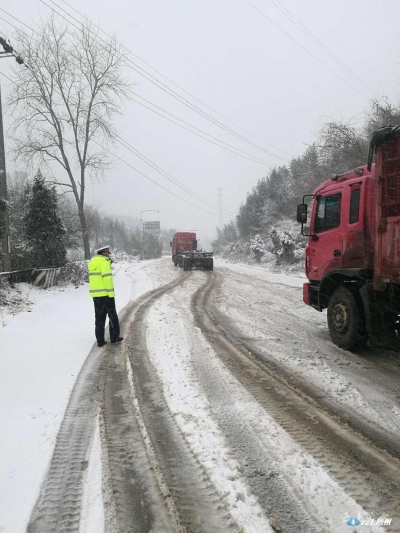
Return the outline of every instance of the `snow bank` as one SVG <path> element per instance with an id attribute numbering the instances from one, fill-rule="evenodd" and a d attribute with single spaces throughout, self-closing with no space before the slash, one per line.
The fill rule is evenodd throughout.
<path id="1" fill-rule="evenodd" d="M 20 289 L 33 304 L 28 311 L 17 315 L 3 312 L 0 328 L 0 373 L 2 380 L 0 391 L 0 426 L 2 430 L 0 447 L 0 530 L 9 533 L 20 533 L 26 528 L 44 476 L 51 458 L 58 430 L 75 380 L 95 340 L 93 303 L 89 297 L 87 286 L 56 288 L 45 290 L 20 284 Z M 144 270 L 153 262 L 115 264 L 116 304 L 118 311 L 132 299 L 153 288 L 153 284 Z M 99 456 L 95 441 L 94 456 L 97 463 L 91 470 L 93 477 L 98 479 Z M 99 523 L 98 509 L 93 509 L 94 516 L 84 515 L 88 524 Z M 87 502 L 98 501 L 94 493 L 85 496 Z"/>
<path id="2" fill-rule="evenodd" d="M 305 238 L 301 235 L 299 224 L 289 219 L 285 219 L 278 222 L 262 232 L 255 234 L 253 238 L 230 243 L 225 245 L 221 252 L 217 254 L 220 258 L 231 262 L 265 266 L 271 270 L 287 272 L 301 272 L 303 269 Z"/>
<path id="3" fill-rule="evenodd" d="M 299 288 L 303 288 L 303 283 L 307 281 L 307 279 L 304 273 L 290 274 L 275 272 L 259 265 L 248 265 L 233 263 L 223 259 L 217 258 L 214 263 L 218 267 L 224 267 L 230 270 L 256 278 L 273 283 L 281 284 Z"/>

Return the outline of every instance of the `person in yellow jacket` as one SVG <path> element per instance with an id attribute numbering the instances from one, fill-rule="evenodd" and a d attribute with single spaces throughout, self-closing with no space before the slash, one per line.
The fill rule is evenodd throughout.
<path id="1" fill-rule="evenodd" d="M 109 321 L 109 327 L 111 344 L 120 343 L 123 339 L 120 335 L 120 327 L 115 305 L 115 297 L 113 281 L 109 246 L 105 246 L 96 250 L 97 255 L 88 263 L 89 287 L 89 294 L 93 299 L 95 311 L 95 334 L 98 346 L 101 347 L 108 343 L 105 340 L 105 323 L 108 315 Z"/>

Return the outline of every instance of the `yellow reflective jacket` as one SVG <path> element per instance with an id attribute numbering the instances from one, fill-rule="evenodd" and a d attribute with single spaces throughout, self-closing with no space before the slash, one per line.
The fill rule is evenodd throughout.
<path id="1" fill-rule="evenodd" d="M 88 263 L 89 285 L 89 293 L 91 297 L 100 297 L 104 296 L 113 297 L 115 296 L 111 265 L 112 261 L 108 258 L 101 255 L 97 255 Z"/>

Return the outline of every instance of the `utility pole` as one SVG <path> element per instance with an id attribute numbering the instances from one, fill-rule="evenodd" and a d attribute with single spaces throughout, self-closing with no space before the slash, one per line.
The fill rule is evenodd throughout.
<path id="1" fill-rule="evenodd" d="M 0 88 L 0 198 L 6 202 L 8 201 L 7 187 L 6 172 L 5 151 L 2 110 L 1 87 Z M 3 236 L 0 243 L 0 269 L 6 272 L 11 270 L 11 249 L 9 227 L 9 215 L 7 209 L 4 214 L 4 218 L 5 228 Z M 20 56 L 16 54 L 12 46 L 4 38 L 0 37 L 0 44 L 4 51 L 0 53 L 0 58 L 14 58 L 18 64 L 23 65 L 24 61 Z"/>
<path id="2" fill-rule="evenodd" d="M 5 151 L 3 127 L 2 105 L 1 94 L 1 86 L 0 89 L 0 198 L 7 202 L 8 198 L 7 189 L 6 172 Z M 2 271 L 6 272 L 11 271 L 11 252 L 10 245 L 9 222 L 8 210 L 7 209 L 3 215 L 4 216 L 5 228 L 3 236 L 1 240 L 1 263 Z"/>

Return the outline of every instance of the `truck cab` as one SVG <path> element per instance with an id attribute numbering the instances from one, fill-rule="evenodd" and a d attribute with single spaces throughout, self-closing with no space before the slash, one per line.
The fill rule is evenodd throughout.
<path id="1" fill-rule="evenodd" d="M 334 343 L 343 348 L 350 350 L 364 345 L 369 338 L 377 345 L 399 348 L 400 326 L 400 125 L 395 127 L 387 126 L 373 133 L 367 165 L 358 167 L 341 175 L 336 175 L 323 183 L 310 195 L 305 195 L 297 210 L 297 219 L 302 225 L 301 233 L 307 237 L 307 246 L 305 250 L 305 272 L 309 282 L 303 284 L 303 301 L 319 311 L 326 309 L 329 332 Z M 307 220 L 306 196 L 312 198 L 311 215 L 307 233 L 303 230 Z M 375 151 L 375 164 L 371 163 Z"/>
<path id="2" fill-rule="evenodd" d="M 176 232 L 170 244 L 172 251 L 172 260 L 175 266 L 177 266 L 179 261 L 179 257 L 185 252 L 197 250 L 197 246 L 196 233 L 190 232 Z"/>
<path id="3" fill-rule="evenodd" d="M 340 176 L 336 176 L 325 182 L 314 191 L 312 208 L 306 252 L 305 269 L 308 280 L 316 282 L 322 282 L 326 275 L 331 275 L 334 271 L 344 273 L 344 269 L 354 269 L 367 271 L 373 269 L 373 249 L 372 244 L 375 227 L 373 223 L 375 169 L 374 165 L 369 172 L 365 165 Z M 322 303 L 313 299 L 310 303 L 315 307 L 323 307 Z"/>

